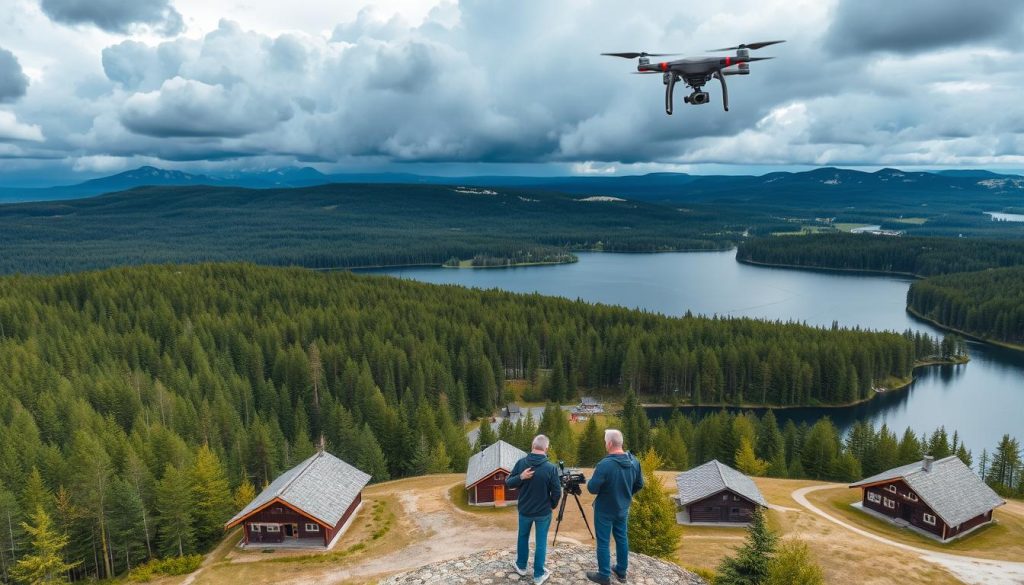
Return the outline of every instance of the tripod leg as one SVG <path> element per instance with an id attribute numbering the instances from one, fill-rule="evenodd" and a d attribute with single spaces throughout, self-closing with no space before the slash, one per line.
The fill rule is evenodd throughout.
<path id="1" fill-rule="evenodd" d="M 568 494 L 565 492 L 563 492 L 563 496 L 560 505 L 558 515 L 556 521 L 556 528 L 552 542 L 552 546 L 556 542 L 561 523 L 563 519 L 565 506 Z"/>
<path id="2" fill-rule="evenodd" d="M 578 496 L 574 494 L 575 499 L 578 507 L 580 511 L 585 524 L 593 540 L 595 537 L 585 513 Z"/>

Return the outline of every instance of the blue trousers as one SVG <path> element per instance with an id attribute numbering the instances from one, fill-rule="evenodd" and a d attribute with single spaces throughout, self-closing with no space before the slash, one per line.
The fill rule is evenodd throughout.
<path id="1" fill-rule="evenodd" d="M 530 517 L 519 515 L 519 523 L 517 547 L 517 566 L 524 569 L 527 567 L 529 552 L 529 539 L 532 526 L 536 526 L 535 537 L 534 578 L 539 578 L 544 572 L 547 544 L 546 540 L 552 519 L 552 514 L 546 516 L 538 517 Z"/>
<path id="2" fill-rule="evenodd" d="M 626 575 L 628 567 L 628 510 L 620 516 L 602 514 L 595 510 L 594 517 L 594 523 L 596 543 L 596 551 L 598 566 L 598 573 L 605 577 L 611 577 L 610 537 L 614 536 L 616 547 L 616 561 L 615 572 L 620 575 Z"/>

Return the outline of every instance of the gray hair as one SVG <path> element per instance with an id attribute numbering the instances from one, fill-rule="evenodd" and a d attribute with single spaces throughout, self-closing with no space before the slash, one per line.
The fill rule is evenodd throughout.
<path id="1" fill-rule="evenodd" d="M 605 442 L 615 447 L 622 447 L 624 441 L 622 432 L 618 430 L 614 429 L 607 429 L 605 432 Z"/>
<path id="2" fill-rule="evenodd" d="M 535 450 L 542 450 L 546 451 L 548 448 L 550 443 L 548 437 L 542 434 L 535 437 L 532 442 L 531 448 Z"/>

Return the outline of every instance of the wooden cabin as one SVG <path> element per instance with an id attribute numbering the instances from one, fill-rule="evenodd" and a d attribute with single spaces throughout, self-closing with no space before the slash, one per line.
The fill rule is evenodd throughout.
<path id="1" fill-rule="evenodd" d="M 942 541 L 959 538 L 993 521 L 993 509 L 1006 503 L 966 465 L 956 455 L 937 460 L 927 455 L 922 461 L 895 468 L 854 483 L 849 487 L 862 489 L 862 500 L 858 506 L 865 512 L 884 517 L 898 525 L 914 528 Z"/>
<path id="2" fill-rule="evenodd" d="M 717 523 L 740 524 L 750 523 L 755 507 L 768 507 L 767 503 L 757 486 L 750 478 L 738 471 L 716 460 L 712 460 L 678 475 L 677 479 L 678 495 L 676 499 L 679 507 L 676 520 L 681 524 Z"/>
<path id="3" fill-rule="evenodd" d="M 328 453 L 321 451 L 279 476 L 251 502 L 224 526 L 228 529 L 241 524 L 244 528 L 241 546 L 272 546 L 285 547 L 332 548 L 354 518 L 362 502 L 361 493 L 371 476 Z"/>
<path id="4" fill-rule="evenodd" d="M 504 411 L 505 418 L 514 423 L 518 421 L 523 415 L 522 411 L 519 405 L 515 403 L 508 403 L 505 408 Z"/>
<path id="5" fill-rule="evenodd" d="M 518 490 L 514 488 L 506 488 L 505 481 L 514 466 L 521 458 L 527 457 L 527 453 L 503 441 L 499 440 L 480 452 L 473 455 L 469 460 L 466 473 L 465 488 L 468 492 L 468 502 L 473 505 L 492 505 L 499 506 L 517 502 Z"/>

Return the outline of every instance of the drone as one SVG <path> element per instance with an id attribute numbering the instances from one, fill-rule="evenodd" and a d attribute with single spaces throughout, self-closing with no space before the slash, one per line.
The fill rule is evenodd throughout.
<path id="1" fill-rule="evenodd" d="M 663 82 L 666 87 L 665 100 L 666 114 L 673 115 L 673 95 L 675 84 L 681 80 L 694 91 L 689 95 L 684 97 L 684 102 L 693 105 L 702 105 L 710 102 L 710 94 L 701 89 L 714 77 L 721 82 L 724 111 L 729 111 L 728 90 L 725 77 L 732 75 L 750 75 L 750 62 L 770 59 L 774 57 L 750 57 L 750 51 L 784 42 L 783 40 L 749 43 L 727 48 L 711 50 L 712 52 L 725 51 L 736 51 L 735 56 L 717 57 L 696 57 L 656 63 L 651 63 L 649 57 L 675 56 L 679 54 L 636 52 L 602 53 L 602 55 L 631 59 L 638 58 L 638 62 L 636 74 L 653 74 L 662 73 Z"/>

